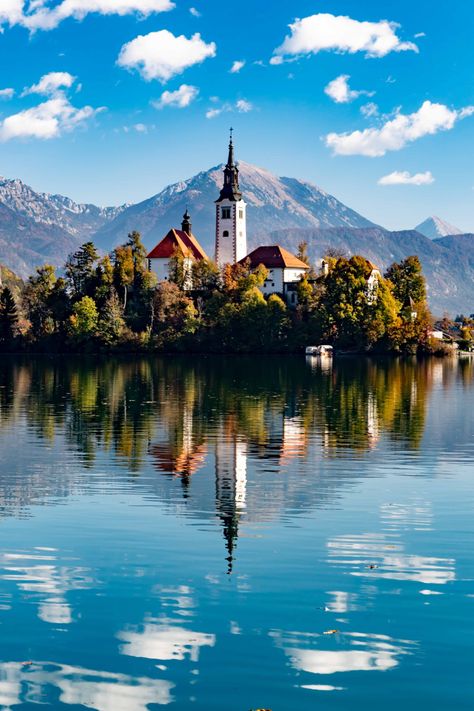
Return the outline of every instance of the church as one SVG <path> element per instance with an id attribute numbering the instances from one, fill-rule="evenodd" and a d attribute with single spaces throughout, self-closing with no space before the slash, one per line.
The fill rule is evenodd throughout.
<path id="1" fill-rule="evenodd" d="M 279 245 L 259 246 L 248 254 L 247 245 L 246 218 L 246 205 L 239 183 L 239 170 L 235 161 L 233 140 L 231 128 L 227 162 L 224 169 L 223 184 L 218 197 L 215 202 L 215 247 L 214 258 L 217 265 L 221 268 L 228 264 L 249 262 L 251 269 L 255 269 L 262 264 L 268 271 L 267 279 L 261 289 L 264 295 L 279 294 L 291 305 L 296 304 L 296 286 L 300 279 L 309 270 L 309 266 Z M 155 274 L 158 282 L 167 281 L 170 277 L 170 261 L 175 254 L 180 254 L 183 260 L 183 267 L 186 275 L 185 288 L 192 289 L 192 265 L 194 261 L 209 259 L 192 230 L 191 217 L 186 209 L 180 229 L 172 228 L 167 234 L 148 254 L 149 269 Z"/>

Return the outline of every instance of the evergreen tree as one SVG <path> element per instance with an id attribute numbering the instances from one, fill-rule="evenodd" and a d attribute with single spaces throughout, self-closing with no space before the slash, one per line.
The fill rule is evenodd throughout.
<path id="1" fill-rule="evenodd" d="M 94 267 L 99 255 L 93 243 L 89 241 L 85 243 L 75 252 L 68 257 L 65 266 L 66 279 L 71 293 L 74 299 L 79 299 L 84 296 L 93 296 L 95 285 L 95 272 Z"/>
<path id="2" fill-rule="evenodd" d="M 4 287 L 1 292 L 0 297 L 0 341 L 6 343 L 10 342 L 15 338 L 18 321 L 18 313 L 14 297 L 9 287 Z"/>
<path id="3" fill-rule="evenodd" d="M 98 329 L 100 340 L 105 344 L 109 346 L 113 345 L 119 341 L 125 330 L 125 321 L 123 317 L 123 307 L 116 291 L 113 289 L 110 295 L 103 306 L 99 320 Z"/>

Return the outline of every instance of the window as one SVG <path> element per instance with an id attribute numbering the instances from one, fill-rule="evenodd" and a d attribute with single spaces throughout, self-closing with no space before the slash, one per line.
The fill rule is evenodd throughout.
<path id="1" fill-rule="evenodd" d="M 229 231 L 225 230 L 223 233 L 223 237 L 228 237 L 229 235 Z"/>
<path id="2" fill-rule="evenodd" d="M 221 210 L 221 215 L 222 219 L 231 219 L 231 208 L 229 207 L 223 207 Z"/>
<path id="3" fill-rule="evenodd" d="M 239 211 L 239 219 L 243 219 L 243 211 L 241 208 Z"/>

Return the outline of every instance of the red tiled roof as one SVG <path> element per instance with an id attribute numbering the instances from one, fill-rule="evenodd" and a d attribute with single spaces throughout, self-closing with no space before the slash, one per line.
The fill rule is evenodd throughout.
<path id="1" fill-rule="evenodd" d="M 209 259 L 194 235 L 189 235 L 184 231 L 172 228 L 168 233 L 151 251 L 147 256 L 148 259 L 163 258 L 170 259 L 177 250 L 181 252 L 184 256 L 188 256 L 198 260 Z"/>
<path id="2" fill-rule="evenodd" d="M 261 264 L 268 268 L 286 268 L 309 269 L 309 266 L 279 245 L 273 245 L 271 246 L 261 246 L 252 251 L 249 255 L 239 262 L 242 263 L 249 259 L 252 269 Z"/>

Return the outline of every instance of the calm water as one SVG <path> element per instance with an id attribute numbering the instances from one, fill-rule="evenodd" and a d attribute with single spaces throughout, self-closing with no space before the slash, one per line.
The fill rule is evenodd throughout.
<path id="1" fill-rule="evenodd" d="M 473 708 L 474 530 L 474 363 L 432 360 L 428 362 L 341 360 L 323 369 L 300 358 L 192 359 L 73 361 L 42 359 L 0 360 L 0 708 L 96 709 L 100 711 L 142 711 L 160 708 L 241 711 L 262 707 L 278 711 L 325 709 L 440 710 Z"/>

